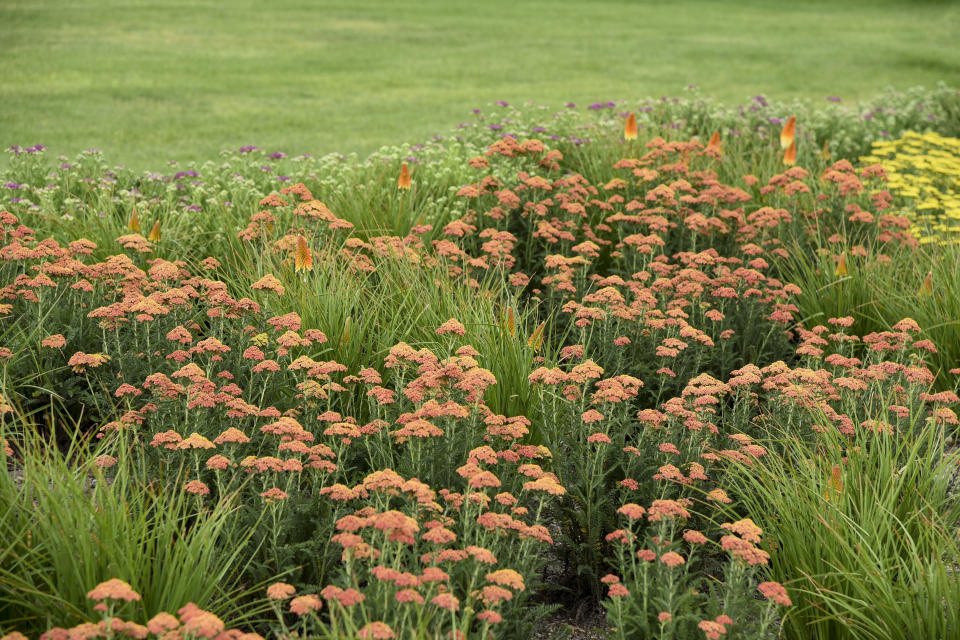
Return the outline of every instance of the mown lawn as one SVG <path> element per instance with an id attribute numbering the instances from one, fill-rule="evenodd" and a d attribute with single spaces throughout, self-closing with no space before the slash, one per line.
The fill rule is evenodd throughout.
<path id="1" fill-rule="evenodd" d="M 470 110 L 500 100 L 557 105 L 675 94 L 694 83 L 706 94 L 732 103 L 760 93 L 782 98 L 839 96 L 847 100 L 870 96 L 886 85 L 898 88 L 960 81 L 960 50 L 954 43 L 960 28 L 960 5 L 954 2 L 672 2 L 562 1 L 449 3 L 445 0 L 321 2 L 211 2 L 7 0 L 0 5 L 0 145 L 46 143 L 55 154 L 96 147 L 136 168 L 156 168 L 166 161 L 208 159 L 222 149 L 252 144 L 293 153 L 368 152 L 382 145 L 425 138 L 470 118 Z"/>

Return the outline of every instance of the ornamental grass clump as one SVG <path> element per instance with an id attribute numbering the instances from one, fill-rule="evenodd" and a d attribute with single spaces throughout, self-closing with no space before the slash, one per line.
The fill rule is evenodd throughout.
<path id="1" fill-rule="evenodd" d="M 75 424 L 47 425 L 68 439 L 64 452 L 58 450 L 56 438 L 42 439 L 36 431 L 45 425 L 8 415 L 0 430 L 10 446 L 3 459 L 19 471 L 16 479 L 5 471 L 0 477 L 0 560 L 0 610 L 4 630 L 11 624 L 24 632 L 39 633 L 53 625 L 70 626 L 85 622 L 103 610 L 106 621 L 122 610 L 120 601 L 138 600 L 141 612 L 130 618 L 144 624 L 146 618 L 192 601 L 242 622 L 257 615 L 259 607 L 252 606 L 243 611 L 236 604 L 249 594 L 237 581 L 245 562 L 246 540 L 251 534 L 238 529 L 236 494 L 223 494 L 218 501 L 199 504 L 179 484 L 185 474 L 173 472 L 170 485 L 161 479 L 144 481 L 138 461 L 116 442 L 91 443 L 80 438 Z M 105 610 L 88 601 L 85 585 L 108 579 L 112 575 L 122 575 L 144 592 L 143 599 L 126 583 L 111 579 L 89 594 L 95 600 L 110 599 Z"/>
<path id="2" fill-rule="evenodd" d="M 960 400 L 954 391 L 935 392 L 930 388 L 934 378 L 925 361 L 934 348 L 915 322 L 907 318 L 888 331 L 859 336 L 845 333 L 853 318 L 843 317 L 801 333 L 801 366 L 771 365 L 737 387 L 744 400 L 760 401 L 761 410 L 753 419 L 757 436 L 770 453 L 755 463 L 731 458 L 726 481 L 736 503 L 753 515 L 775 545 L 769 575 L 789 588 L 794 605 L 782 628 L 788 638 L 832 637 L 884 638 L 910 627 L 925 637 L 948 637 L 960 622 L 949 604 L 960 595 L 960 581 L 951 569 L 960 557 L 954 533 L 960 521 L 960 511 L 949 495 L 957 464 L 957 453 L 946 444 L 959 422 L 954 407 Z M 865 354 L 850 348 L 858 342 L 868 346 Z"/>

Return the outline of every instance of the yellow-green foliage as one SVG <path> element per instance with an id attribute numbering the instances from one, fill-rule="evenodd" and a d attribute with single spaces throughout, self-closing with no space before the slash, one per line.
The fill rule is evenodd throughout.
<path id="1" fill-rule="evenodd" d="M 960 139 L 943 137 L 933 132 L 924 133 L 906 132 L 901 139 L 873 143 L 872 155 L 862 158 L 865 163 L 881 163 L 887 173 L 889 190 L 904 208 L 903 213 L 914 220 L 913 233 L 921 243 L 938 242 L 942 244 L 960 244 Z"/>

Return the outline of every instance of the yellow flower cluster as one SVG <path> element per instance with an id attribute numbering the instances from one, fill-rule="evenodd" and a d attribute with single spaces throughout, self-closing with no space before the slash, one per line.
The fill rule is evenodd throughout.
<path id="1" fill-rule="evenodd" d="M 874 142 L 871 155 L 861 158 L 865 164 L 881 164 L 887 173 L 889 190 L 902 208 L 902 213 L 914 221 L 912 231 L 921 243 L 960 244 L 960 139 L 943 137 L 933 132 L 923 133 L 907 132 L 899 140 Z"/>

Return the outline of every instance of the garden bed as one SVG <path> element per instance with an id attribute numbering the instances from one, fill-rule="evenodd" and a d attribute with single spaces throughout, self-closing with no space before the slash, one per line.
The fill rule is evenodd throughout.
<path id="1" fill-rule="evenodd" d="M 511 129 L 462 128 L 457 138 L 380 153 L 361 163 L 337 156 L 292 159 L 246 147 L 207 164 L 140 176 L 110 168 L 93 152 L 52 170 L 42 148 L 17 149 L 0 209 L 2 434 L 9 473 L 0 479 L 0 618 L 14 621 L 7 631 L 175 637 L 302 634 L 317 638 L 574 637 L 658 638 L 887 637 L 909 627 L 926 637 L 947 637 L 960 627 L 956 573 L 958 508 L 951 496 L 960 348 L 955 275 L 960 256 L 951 234 L 957 142 L 930 130 L 885 144 L 878 125 L 867 124 L 854 142 L 824 138 L 839 129 L 820 113 L 743 115 L 689 102 L 683 126 L 673 127 L 675 112 L 608 106 L 560 113 L 547 133 L 536 110 L 511 112 Z M 913 195 L 905 153 L 934 155 L 938 199 Z M 938 114 L 952 109 L 957 93 L 941 87 Z M 733 118 L 753 124 L 733 133 Z"/>

